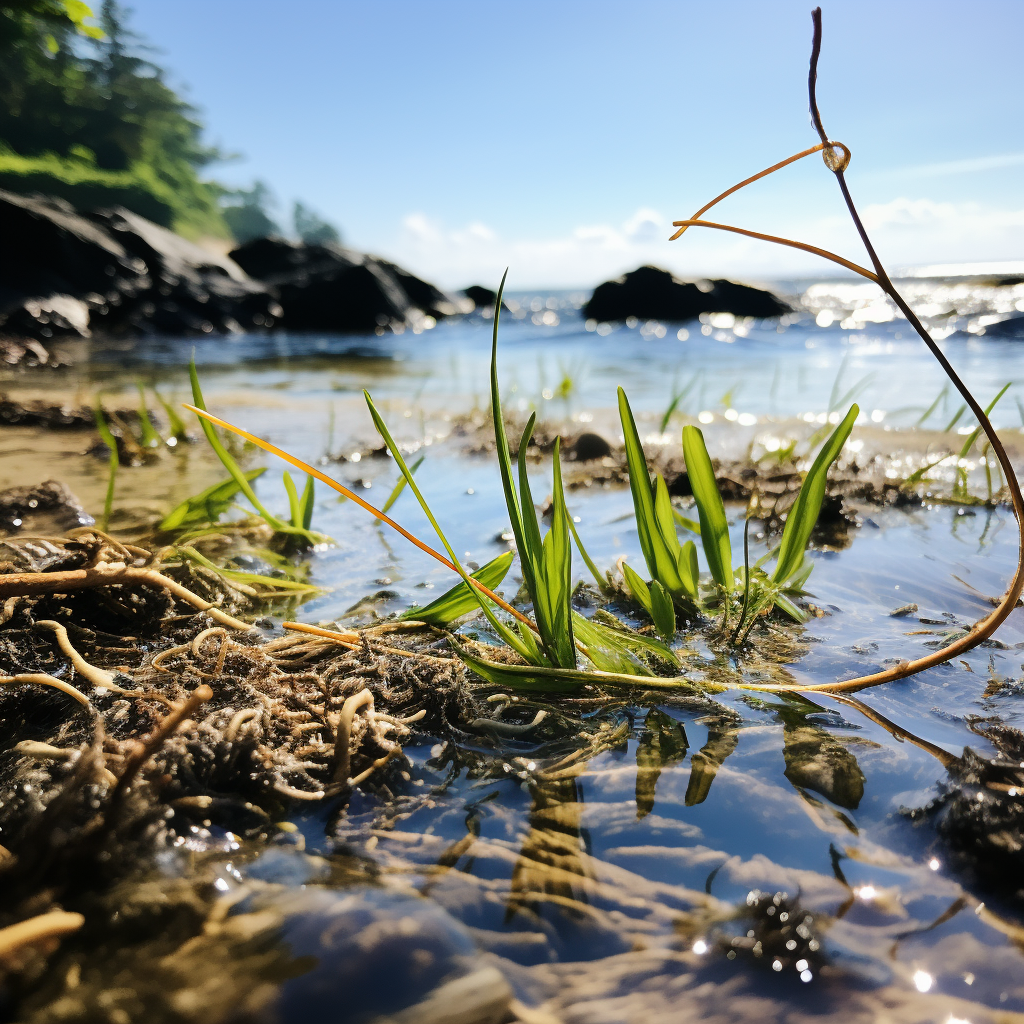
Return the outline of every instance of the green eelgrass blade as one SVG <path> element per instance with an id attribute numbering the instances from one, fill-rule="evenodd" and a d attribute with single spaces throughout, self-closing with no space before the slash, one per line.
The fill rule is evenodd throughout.
<path id="1" fill-rule="evenodd" d="M 140 442 L 143 447 L 159 447 L 162 442 L 162 438 L 153 425 L 147 406 L 144 387 L 141 382 L 137 380 L 136 384 L 140 398 L 140 403 L 138 414 L 141 430 L 141 437 Z"/>
<path id="2" fill-rule="evenodd" d="M 310 584 L 284 578 L 268 576 L 251 572 L 226 568 L 218 566 L 191 546 L 185 545 L 175 549 L 178 555 L 212 570 L 228 579 L 243 583 L 260 585 L 273 589 L 301 593 L 321 592 L 323 588 Z"/>
<path id="3" fill-rule="evenodd" d="M 301 527 L 302 511 L 298 493 L 290 473 L 287 470 L 283 472 L 283 482 L 289 501 L 291 520 L 291 525 L 295 527 Z"/>
<path id="4" fill-rule="evenodd" d="M 651 658 L 667 664 L 678 665 L 678 659 L 674 651 L 662 641 L 631 629 L 623 623 L 609 615 L 609 622 L 601 622 L 596 619 L 587 619 L 574 611 L 574 629 L 581 629 L 580 620 L 590 628 L 591 643 L 596 635 L 598 642 L 605 647 L 623 647 L 642 659 Z"/>
<path id="5" fill-rule="evenodd" d="M 315 489 L 315 478 L 311 475 L 307 474 L 306 484 L 300 501 L 300 505 L 302 516 L 300 525 L 306 530 L 310 529 L 314 509 Z"/>
<path id="6" fill-rule="evenodd" d="M 698 428 L 688 425 L 683 428 L 682 439 L 684 454 L 689 482 L 696 501 L 700 523 L 700 536 L 711 573 L 716 582 L 728 592 L 733 590 L 734 582 L 731 560 L 731 545 L 726 514 L 702 433 Z"/>
<path id="7" fill-rule="evenodd" d="M 471 588 L 473 596 L 494 628 L 506 643 L 525 658 L 529 659 L 531 651 L 517 633 L 498 620 L 487 601 L 469 582 L 469 577 L 436 520 L 428 504 L 419 489 L 397 445 L 394 441 L 383 419 L 378 412 L 369 393 L 364 389 L 363 393 L 376 428 L 387 446 L 426 516 L 448 554 L 449 558 L 466 585 Z"/>
<path id="8" fill-rule="evenodd" d="M 595 580 L 599 588 L 603 592 L 608 592 L 610 589 L 607 579 L 602 576 L 599 570 L 587 552 L 581 541 L 572 516 L 568 516 L 568 524 L 577 548 L 577 549 Z"/>
<path id="9" fill-rule="evenodd" d="M 560 439 L 556 439 L 553 461 L 552 526 L 542 540 L 527 469 L 526 453 L 536 418 L 533 414 L 521 438 L 518 461 L 519 483 L 519 502 L 525 550 L 520 549 L 520 560 L 524 568 L 524 581 L 533 581 L 530 593 L 542 648 L 552 664 L 565 668 L 575 668 L 576 662 L 570 615 L 571 581 L 571 552 L 560 466 Z"/>
<path id="10" fill-rule="evenodd" d="M 621 566 L 625 583 L 627 588 L 634 599 L 644 610 L 653 621 L 654 614 L 649 585 L 626 563 L 622 561 Z"/>
<path id="11" fill-rule="evenodd" d="M 198 522 L 216 522 L 219 518 L 232 504 L 234 498 L 240 489 L 238 484 L 232 477 L 227 480 L 217 483 L 197 494 L 186 499 L 168 514 L 160 523 L 159 530 L 167 532 Z M 265 466 L 245 473 L 246 480 L 252 481 L 267 471 Z"/>
<path id="12" fill-rule="evenodd" d="M 398 619 L 421 621 L 443 627 L 469 613 L 478 609 L 479 605 L 469 585 L 464 582 L 460 582 L 431 603 L 423 607 L 414 607 L 401 614 Z M 493 591 L 503 580 L 512 564 L 514 557 L 511 552 L 505 552 L 479 569 L 471 575 Z"/>
<path id="13" fill-rule="evenodd" d="M 695 599 L 697 595 L 695 582 L 680 576 L 680 550 L 670 503 L 666 512 L 667 488 L 661 502 L 656 502 L 656 489 L 652 486 L 643 450 L 625 391 L 620 387 L 618 391 L 618 401 L 640 546 L 652 578 L 660 581 L 675 599 Z"/>
<path id="14" fill-rule="evenodd" d="M 97 398 L 94 410 L 94 415 L 98 431 L 103 442 L 110 450 L 108 469 L 108 483 L 105 497 L 102 527 L 104 531 L 108 529 L 114 496 L 115 484 L 119 463 L 117 443 L 110 430 L 103 411 L 100 399 Z"/>
<path id="15" fill-rule="evenodd" d="M 573 611 L 574 635 L 581 644 L 585 655 L 598 670 L 616 672 L 627 672 L 640 675 L 654 675 L 651 671 L 622 639 L 622 634 L 592 621 Z"/>
<path id="16" fill-rule="evenodd" d="M 179 441 L 187 440 L 188 436 L 186 427 L 182 419 L 174 408 L 154 387 L 153 392 L 167 416 L 172 436 Z"/>
<path id="17" fill-rule="evenodd" d="M 524 531 L 523 517 L 512 474 L 511 457 L 502 412 L 497 370 L 497 349 L 498 331 L 503 290 L 507 276 L 506 269 L 498 289 L 494 310 L 490 372 L 490 400 L 497 455 L 503 490 L 517 549 L 519 553 L 526 587 L 532 598 L 535 590 L 535 581 L 533 577 L 533 566 Z"/>
<path id="18" fill-rule="evenodd" d="M 940 391 L 932 403 L 917 421 L 916 426 L 921 427 L 928 420 L 938 407 L 945 399 L 949 392 L 949 384 L 946 384 Z"/>
<path id="19" fill-rule="evenodd" d="M 256 496 L 248 481 L 234 459 L 219 440 L 212 424 L 203 418 L 199 417 L 200 424 L 208 441 L 218 458 L 238 485 L 240 490 L 269 525 L 276 531 L 289 533 L 306 532 L 299 530 L 268 512 Z M 207 411 L 203 397 L 193 355 L 189 369 L 194 403 L 197 408 Z"/>
<path id="20" fill-rule="evenodd" d="M 684 516 L 673 508 L 673 517 L 677 525 L 699 536 L 701 532 L 699 522 Z"/>
<path id="21" fill-rule="evenodd" d="M 406 478 L 401 474 L 393 489 L 381 509 L 384 512 L 388 512 L 406 487 Z M 415 474 L 418 469 L 424 460 L 425 456 L 421 456 L 410 468 L 410 473 Z"/>
<path id="22" fill-rule="evenodd" d="M 825 491 L 827 474 L 832 464 L 839 456 L 859 413 L 859 408 L 855 403 L 820 450 L 801 486 L 796 499 L 788 515 L 779 549 L 778 559 L 772 579 L 775 584 L 785 584 L 800 567 L 804 557 L 804 552 L 819 514 Z"/>
<path id="23" fill-rule="evenodd" d="M 604 683 L 617 686 L 635 686 L 647 689 L 660 689 L 672 691 L 701 692 L 701 688 L 685 677 L 661 677 L 602 671 L 590 672 L 582 670 L 526 665 L 515 665 L 493 662 L 472 654 L 453 637 L 449 637 L 449 641 L 459 658 L 474 672 L 488 682 L 506 689 L 525 689 L 550 692 L 568 692 L 597 683 Z"/>
<path id="24" fill-rule="evenodd" d="M 962 404 L 952 418 L 946 425 L 943 430 L 944 433 L 949 433 L 959 421 L 960 419 L 967 410 L 967 404 Z"/>
<path id="25" fill-rule="evenodd" d="M 653 580 L 650 586 L 650 595 L 652 607 L 652 616 L 657 630 L 664 638 L 669 639 L 674 637 L 676 629 L 675 609 L 671 597 L 659 581 Z"/>
<path id="26" fill-rule="evenodd" d="M 541 632 L 542 639 L 555 665 L 562 668 L 575 668 L 577 663 L 575 643 L 573 633 L 571 611 L 572 576 L 571 567 L 571 541 L 560 466 L 560 438 L 556 438 L 553 456 L 552 521 L 542 546 L 542 562 L 541 593 L 545 624 Z M 540 628 L 542 616 L 537 615 L 537 621 Z"/>
<path id="27" fill-rule="evenodd" d="M 959 457 L 962 459 L 967 457 L 981 433 L 981 427 L 979 426 L 969 435 L 963 446 Z M 996 405 L 1010 387 L 1012 382 L 1007 382 L 985 409 L 985 416 L 990 415 Z"/>

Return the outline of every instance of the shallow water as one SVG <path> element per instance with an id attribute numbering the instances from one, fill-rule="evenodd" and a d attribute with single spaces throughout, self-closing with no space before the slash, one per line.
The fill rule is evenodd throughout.
<path id="1" fill-rule="evenodd" d="M 845 1005 L 848 1019 L 996 1021 L 1024 1013 L 1024 946 L 1020 913 L 954 872 L 933 827 L 903 813 L 933 801 L 946 771 L 929 744 L 954 754 L 990 748 L 970 727 L 974 717 L 1020 725 L 1024 654 L 1024 612 L 1017 609 L 991 643 L 952 663 L 861 695 L 866 705 L 922 742 L 898 738 L 858 710 L 823 697 L 817 707 L 779 696 L 726 693 L 713 705 L 648 699 L 564 712 L 592 732 L 604 724 L 609 747 L 566 776 L 544 771 L 574 748 L 571 726 L 557 719 L 497 748 L 485 729 L 455 750 L 411 746 L 406 815 L 382 829 L 382 806 L 358 794 L 341 820 L 296 817 L 307 854 L 355 854 L 378 868 L 387 887 L 417 890 L 463 925 L 527 1006 L 545 1004 L 567 1021 L 670 1020 L 687 1005 L 696 1016 L 733 997 L 731 1018 L 801 1019 Z M 857 399 L 863 411 L 861 431 L 891 432 L 896 448 L 938 397 L 926 426 L 945 427 L 958 408 L 931 357 L 900 321 L 820 326 L 809 317 L 785 324 L 685 325 L 638 324 L 605 333 L 582 321 L 571 296 L 517 297 L 526 315 L 502 328 L 501 370 L 506 406 L 606 432 L 617 384 L 625 387 L 656 444 L 660 414 L 688 383 L 671 429 L 698 415 L 722 451 L 814 422 Z M 403 443 L 427 456 L 418 478 L 461 555 L 479 565 L 505 550 L 507 521 L 495 464 L 449 436 L 454 418 L 485 403 L 490 324 L 475 317 L 421 334 L 382 338 L 249 337 L 200 343 L 196 351 L 209 407 L 309 460 L 344 454 L 331 471 L 381 504 L 397 478 L 392 460 L 366 454 L 374 441 L 359 391 L 369 387 Z M 953 628 L 981 618 L 1012 572 L 1017 550 L 1013 518 L 1005 509 L 927 507 L 865 510 L 841 550 L 816 551 L 809 587 L 823 616 L 810 620 L 785 670 L 800 681 L 827 682 L 921 655 Z M 357 508 L 320 488 L 313 525 L 337 542 L 309 555 L 312 579 L 331 590 L 301 607 L 305 621 L 337 620 L 367 595 L 389 592 L 374 605 L 382 615 L 431 599 L 452 583 L 447 573 Z M 85 362 L 57 373 L 8 374 L 9 394 L 102 387 L 113 398 L 140 378 L 185 396 L 188 342 L 93 345 Z M 0 470 L 7 482 L 65 478 L 93 510 L 105 484 L 103 461 L 79 457 L 81 438 L 43 438 L 35 431 L 7 428 Z M 729 940 L 760 928 L 742 915 L 753 890 L 789 893 L 776 912 L 811 915 L 821 941 L 803 970 L 769 956 L 727 958 Z M 139 523 L 219 476 L 200 446 L 182 446 L 153 466 L 121 471 L 119 504 L 141 507 L 121 524 Z M 597 564 L 642 563 L 627 489 L 595 487 L 571 492 L 568 505 Z M 951 332 L 942 347 L 983 401 L 1008 381 L 1024 383 L 1024 350 L 1019 343 Z M 392 514 L 428 541 L 430 528 L 406 491 Z M 1005 431 L 1022 426 L 1015 382 L 992 418 Z M 986 311 L 1019 299 L 1001 291 L 958 322 L 964 332 Z M 274 464 L 257 486 L 265 501 L 280 502 L 280 467 Z M 534 495 L 548 493 L 550 462 L 534 467 Z M 742 508 L 731 509 L 734 550 L 741 550 Z M 714 653 L 694 648 L 696 670 L 713 670 Z M 729 922 L 725 904 L 742 908 Z"/>

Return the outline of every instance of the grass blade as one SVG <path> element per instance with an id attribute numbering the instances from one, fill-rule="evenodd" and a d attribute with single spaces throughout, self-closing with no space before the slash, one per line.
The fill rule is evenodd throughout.
<path id="1" fill-rule="evenodd" d="M 734 585 L 731 557 L 731 545 L 726 514 L 702 433 L 698 428 L 689 425 L 683 428 L 682 439 L 685 461 L 690 485 L 696 501 L 700 523 L 700 536 L 711 574 L 720 587 L 731 593 Z"/>
<path id="2" fill-rule="evenodd" d="M 675 609 L 671 597 L 659 581 L 653 580 L 650 587 L 650 595 L 652 607 L 652 616 L 657 630 L 666 640 L 670 640 L 674 637 L 676 629 Z"/>
<path id="3" fill-rule="evenodd" d="M 591 558 L 581 541 L 572 516 L 568 516 L 568 525 L 577 548 L 588 569 L 591 573 L 600 590 L 604 593 L 608 593 L 611 589 L 606 578 L 603 577 L 596 565 Z"/>
<path id="4" fill-rule="evenodd" d="M 162 444 L 162 438 L 153 425 L 147 406 L 144 387 L 141 381 L 137 381 L 136 384 L 140 399 L 138 414 L 141 430 L 141 447 L 156 448 Z"/>
<path id="5" fill-rule="evenodd" d="M 241 492 L 270 526 L 279 532 L 295 532 L 293 527 L 269 513 L 256 496 L 247 479 L 233 458 L 220 441 L 212 424 L 204 418 L 200 416 L 200 424 L 208 441 L 218 458 L 238 485 Z M 194 355 L 189 368 L 194 404 L 199 409 L 206 412 L 206 408 L 197 373 Z"/>
<path id="6" fill-rule="evenodd" d="M 388 512 L 406 487 L 406 478 L 401 474 L 392 491 L 385 502 L 382 507 L 382 511 Z M 410 468 L 410 473 L 415 474 L 424 461 L 425 456 L 421 456 Z"/>
<path id="7" fill-rule="evenodd" d="M 359 495 L 321 471 L 263 439 L 198 407 L 186 405 L 197 416 L 233 433 L 259 448 L 285 461 L 323 483 L 368 512 L 377 519 L 385 523 L 411 543 L 454 572 L 458 572 L 456 565 L 439 552 L 425 543 L 381 511 L 367 502 Z M 533 625 L 527 617 L 481 584 L 477 583 L 475 587 L 511 615 L 532 629 Z M 271 554 L 271 560 L 281 557 Z"/>
<path id="8" fill-rule="evenodd" d="M 654 613 L 649 585 L 623 560 L 621 567 L 626 586 L 634 600 L 639 604 L 653 621 Z"/>
<path id="9" fill-rule="evenodd" d="M 478 609 L 479 605 L 468 584 L 461 582 L 424 607 L 413 607 L 397 617 L 401 620 L 412 620 L 426 622 L 433 625 L 444 626 Z M 470 575 L 491 589 L 500 585 L 511 567 L 514 557 L 513 552 L 505 552 Z"/>
<path id="10" fill-rule="evenodd" d="M 855 403 L 820 450 L 801 486 L 796 499 L 787 517 L 775 570 L 771 579 L 777 584 L 786 583 L 799 569 L 804 558 L 804 552 L 819 514 L 824 496 L 828 470 L 841 453 L 859 413 L 859 408 Z"/>
<path id="11" fill-rule="evenodd" d="M 375 425 L 377 429 L 407 481 L 420 506 L 448 554 L 451 564 L 471 589 L 474 597 L 493 627 L 507 644 L 525 658 L 529 658 L 531 652 L 518 634 L 514 632 L 497 618 L 487 601 L 469 581 L 470 577 L 462 566 L 421 492 L 388 428 L 376 408 L 369 393 L 364 389 L 363 393 Z"/>
<path id="12" fill-rule="evenodd" d="M 293 480 L 289 472 L 287 470 L 283 472 L 283 483 L 289 501 L 291 520 L 291 525 L 297 527 L 301 526 L 302 516 L 303 514 L 301 509 L 299 496 Z"/>
<path id="13" fill-rule="evenodd" d="M 94 410 L 94 416 L 99 434 L 103 443 L 107 445 L 110 451 L 108 466 L 108 481 L 101 529 L 108 530 L 114 495 L 116 478 L 119 466 L 119 458 L 116 440 L 110 430 L 99 398 L 97 398 Z"/>
<path id="14" fill-rule="evenodd" d="M 314 509 L 315 489 L 315 478 L 307 474 L 306 484 L 301 498 L 300 505 L 302 516 L 300 525 L 306 530 L 310 529 Z"/>
<path id="15" fill-rule="evenodd" d="M 163 532 L 169 532 L 194 523 L 205 522 L 214 523 L 229 508 L 240 488 L 232 477 L 224 481 L 215 484 L 201 492 L 186 499 L 168 514 L 160 523 L 159 530 Z M 245 473 L 247 480 L 252 481 L 266 472 L 266 466 Z"/>
<path id="16" fill-rule="evenodd" d="M 178 441 L 184 441 L 188 440 L 188 436 L 186 427 L 183 421 L 174 408 L 154 387 L 153 392 L 164 411 L 167 416 L 172 436 Z"/>

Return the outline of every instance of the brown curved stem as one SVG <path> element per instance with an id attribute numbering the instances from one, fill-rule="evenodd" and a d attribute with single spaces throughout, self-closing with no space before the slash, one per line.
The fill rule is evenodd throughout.
<path id="1" fill-rule="evenodd" d="M 732 194 L 746 186 L 790 164 L 824 149 L 827 142 L 823 141 L 822 143 L 793 155 L 767 168 L 731 187 L 693 214 L 689 221 L 696 221 L 707 211 Z M 668 241 L 673 241 L 679 238 L 691 224 L 687 222 L 674 222 L 673 226 L 682 225 L 678 231 L 670 237 Z"/>
<path id="2" fill-rule="evenodd" d="M 873 281 L 878 282 L 875 274 L 863 267 L 827 250 L 795 240 L 754 231 L 736 226 L 695 219 L 681 221 L 674 221 L 672 226 L 700 226 L 734 233 L 802 250 L 831 261 Z M 677 238 L 681 232 L 672 237 Z"/>
<path id="3" fill-rule="evenodd" d="M 826 689 L 834 692 L 851 691 L 902 678 L 947 661 L 958 654 L 968 651 L 992 635 L 1014 608 L 1024 589 L 1024 500 L 1012 465 L 1003 445 L 983 408 L 961 379 L 908 304 L 896 289 L 881 263 L 855 206 L 841 167 L 832 168 L 850 214 L 875 270 L 874 279 L 897 306 L 922 339 L 974 414 L 996 455 L 1005 477 L 1018 527 L 1019 547 L 1017 567 L 1003 598 L 990 614 L 974 624 L 966 635 L 946 648 L 921 658 L 904 662 L 889 670 L 833 684 L 823 684 L 812 689 Z M 817 65 L 821 44 L 821 9 L 817 8 L 811 13 L 814 29 L 809 76 L 809 99 L 812 121 L 827 150 L 828 138 L 823 126 L 816 98 Z"/>

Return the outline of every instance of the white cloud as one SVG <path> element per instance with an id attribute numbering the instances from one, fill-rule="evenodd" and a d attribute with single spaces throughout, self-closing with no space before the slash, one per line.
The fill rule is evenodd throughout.
<path id="1" fill-rule="evenodd" d="M 597 223 L 581 225 L 559 236 L 505 238 L 479 220 L 454 229 L 416 212 L 404 217 L 400 234 L 389 249 L 396 260 L 445 287 L 462 287 L 472 282 L 494 283 L 508 265 L 511 287 L 588 287 L 647 262 L 663 266 L 685 276 L 730 276 L 766 279 L 831 272 L 814 256 L 740 236 L 712 231 L 692 231 L 675 243 L 668 243 L 672 220 L 653 208 L 641 207 L 621 224 Z M 976 203 L 955 203 L 900 197 L 886 203 L 865 206 L 862 216 L 882 257 L 889 266 L 954 261 L 1017 259 L 1024 257 L 1024 210 L 1001 209 Z M 840 253 L 858 262 L 864 261 L 849 221 L 833 214 L 795 224 L 780 210 L 783 226 L 758 228 L 785 233 Z"/>

